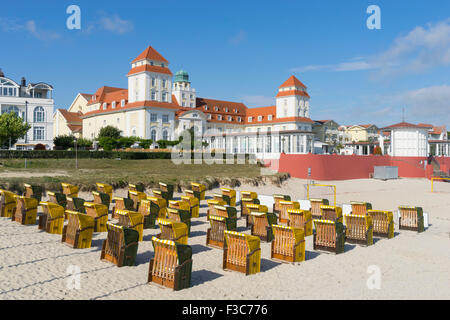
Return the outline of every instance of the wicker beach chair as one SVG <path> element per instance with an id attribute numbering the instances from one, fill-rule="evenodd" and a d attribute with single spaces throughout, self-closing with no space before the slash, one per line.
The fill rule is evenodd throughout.
<path id="1" fill-rule="evenodd" d="M 273 213 L 280 215 L 281 209 L 280 202 L 283 201 L 291 201 L 291 197 L 289 195 L 275 194 L 273 196 L 274 200 L 273 209 Z"/>
<path id="2" fill-rule="evenodd" d="M 79 249 L 90 248 L 92 243 L 92 236 L 94 231 L 94 227 L 95 223 L 94 218 L 86 214 L 80 213 L 75 211 L 71 211 L 67 210 L 66 213 L 68 217 L 68 224 L 64 226 L 62 236 L 61 242 L 75 249 Z"/>
<path id="3" fill-rule="evenodd" d="M 147 195 L 143 192 L 135 191 L 129 191 L 129 197 L 132 201 L 133 199 L 133 209 L 134 211 L 138 211 L 141 199 L 142 200 L 143 200 L 147 199 Z"/>
<path id="4" fill-rule="evenodd" d="M 144 219 L 144 223 L 143 225 L 144 229 L 155 228 L 156 226 L 156 220 L 159 216 L 159 206 L 150 200 L 146 199 L 140 201 L 140 205 L 138 211 L 143 217 Z"/>
<path id="5" fill-rule="evenodd" d="M 280 200 L 279 203 L 279 223 L 284 225 L 288 225 L 289 221 L 289 217 L 288 212 L 289 209 L 299 210 L 300 206 L 299 202 L 294 201 Z"/>
<path id="6" fill-rule="evenodd" d="M 207 229 L 206 245 L 209 246 L 221 249 L 223 249 L 225 241 L 224 236 L 224 230 L 236 231 L 237 226 L 236 223 L 236 219 L 232 218 L 228 218 L 214 215 L 211 215 L 209 220 L 211 227 Z"/>
<path id="7" fill-rule="evenodd" d="M 163 198 L 168 202 L 169 200 L 173 200 L 174 186 L 173 184 L 168 184 L 161 182 L 159 182 L 159 190 L 161 191 L 162 195 Z"/>
<path id="8" fill-rule="evenodd" d="M 223 200 L 229 205 L 232 206 L 236 206 L 236 191 L 232 189 L 228 188 L 220 188 L 220 189 L 222 193 Z"/>
<path id="9" fill-rule="evenodd" d="M 117 210 L 126 210 L 133 211 L 134 209 L 134 202 L 133 200 L 129 198 L 117 197 L 113 197 L 114 205 L 112 213 L 112 218 L 114 219 L 118 219 L 118 217 L 116 213 Z"/>
<path id="10" fill-rule="evenodd" d="M 311 210 L 312 219 L 321 219 L 322 217 L 321 205 L 329 205 L 329 203 L 328 199 L 315 199 L 311 198 L 313 199 L 309 199 L 310 201 L 311 207 L 310 211 Z"/>
<path id="11" fill-rule="evenodd" d="M 108 232 L 106 240 L 103 241 L 103 244 L 100 259 L 103 261 L 107 261 L 111 262 L 119 267 L 126 266 L 134 266 L 135 264 L 138 249 L 139 239 L 139 232 L 135 230 L 108 222 L 107 225 Z"/>
<path id="12" fill-rule="evenodd" d="M 274 225 L 272 226 L 274 237 L 271 246 L 271 259 L 278 260 L 284 262 L 288 262 L 292 263 L 304 261 L 305 259 L 305 237 L 303 229 L 289 226 Z"/>
<path id="13" fill-rule="evenodd" d="M 158 238 L 164 240 L 169 240 L 177 242 L 183 244 L 188 244 L 188 229 L 186 224 L 167 219 L 158 219 L 157 222 L 160 228 L 161 233 L 157 235 Z"/>
<path id="14" fill-rule="evenodd" d="M 198 218 L 199 216 L 199 201 L 196 197 L 186 196 L 181 196 L 181 201 L 185 202 L 189 205 L 190 209 L 191 218 Z"/>
<path id="15" fill-rule="evenodd" d="M 246 206 L 249 204 L 260 204 L 260 200 L 256 198 L 248 198 L 244 197 L 246 198 L 241 198 L 241 202 L 240 200 L 241 206 L 241 217 L 245 217 L 246 218 L 249 214 L 249 212 Z"/>
<path id="16" fill-rule="evenodd" d="M 264 205 L 256 204 L 247 204 L 246 206 L 248 214 L 244 217 L 246 217 L 246 228 L 251 227 L 253 224 L 253 216 L 250 214 L 254 212 L 259 213 L 267 213 L 268 211 L 268 207 Z"/>
<path id="17" fill-rule="evenodd" d="M 372 217 L 368 215 L 366 216 L 359 215 L 353 214 L 344 214 L 346 242 L 359 244 L 367 246 L 373 245 L 373 228 Z"/>
<path id="18" fill-rule="evenodd" d="M 373 225 L 373 236 L 380 237 L 385 237 L 389 239 L 394 237 L 394 228 L 393 213 L 390 211 L 368 210 L 368 215 L 372 217 Z"/>
<path id="19" fill-rule="evenodd" d="M 368 214 L 368 210 L 371 210 L 372 208 L 372 207 L 371 203 L 354 201 L 352 201 L 350 202 L 352 210 L 351 213 L 351 214 L 356 215 L 360 215 L 365 216 Z"/>
<path id="20" fill-rule="evenodd" d="M 330 252 L 338 254 L 344 252 L 345 240 L 345 228 L 342 223 L 329 220 L 314 220 L 315 228 L 313 234 L 313 246 L 314 250 L 321 250 Z"/>
<path id="21" fill-rule="evenodd" d="M 86 214 L 94 219 L 94 232 L 107 232 L 107 228 L 106 225 L 108 221 L 108 216 L 109 214 L 107 205 L 89 202 L 86 202 L 84 203 Z"/>
<path id="22" fill-rule="evenodd" d="M 171 207 L 173 208 L 167 208 L 167 218 L 174 221 L 179 222 L 185 223 L 188 229 L 188 235 L 190 235 L 191 223 L 190 213 L 189 210 L 179 208 L 175 208 Z"/>
<path id="23" fill-rule="evenodd" d="M 66 198 L 67 200 L 67 204 L 66 209 L 72 211 L 77 211 L 81 213 L 86 213 L 84 205 L 85 201 L 85 200 L 81 198 L 67 196 Z"/>
<path id="24" fill-rule="evenodd" d="M 398 206 L 399 216 L 399 230 L 407 230 L 416 231 L 420 233 L 424 231 L 424 221 L 423 210 L 421 207 L 405 206 Z"/>
<path id="25" fill-rule="evenodd" d="M 120 210 L 120 209 L 115 212 L 118 216 L 118 225 L 119 225 L 138 231 L 139 235 L 139 240 L 137 241 L 143 241 L 143 227 L 144 219 L 143 215 L 137 212 L 126 210 Z"/>
<path id="26" fill-rule="evenodd" d="M 96 183 L 97 189 L 98 192 L 108 194 L 110 199 L 112 199 L 113 191 L 113 187 L 111 185 L 103 183 Z"/>
<path id="27" fill-rule="evenodd" d="M 17 203 L 16 194 L 6 190 L 0 189 L 0 216 L 2 217 L 11 218 L 17 206 Z"/>
<path id="28" fill-rule="evenodd" d="M 37 218 L 37 212 L 38 200 L 34 198 L 28 198 L 24 196 L 16 196 L 17 205 L 16 208 L 11 216 L 11 220 L 19 223 L 23 225 L 35 225 Z"/>
<path id="29" fill-rule="evenodd" d="M 262 212 L 252 212 L 251 214 L 253 222 L 251 226 L 251 234 L 259 237 L 262 241 L 269 242 L 273 241 L 273 236 L 272 225 L 277 223 L 277 217 L 274 213 Z"/>
<path id="30" fill-rule="evenodd" d="M 191 189 L 193 193 L 194 196 L 200 200 L 198 201 L 205 200 L 205 198 L 206 186 L 202 184 L 191 182 Z M 187 195 L 189 195 L 188 193 Z"/>
<path id="31" fill-rule="evenodd" d="M 25 190 L 24 196 L 30 198 L 34 198 L 40 202 L 42 198 L 43 190 L 44 189 L 40 186 L 27 184 L 26 183 L 24 184 Z"/>
<path id="32" fill-rule="evenodd" d="M 320 206 L 321 212 L 321 219 L 325 220 L 329 220 L 338 222 L 343 223 L 342 208 L 343 207 L 332 206 L 322 205 Z"/>
<path id="33" fill-rule="evenodd" d="M 150 261 L 148 275 L 148 283 L 155 283 L 167 287 L 177 291 L 191 286 L 192 262 L 192 248 L 188 245 L 181 244 L 170 240 L 161 240 L 156 237 L 152 237 L 152 243 L 154 250 L 154 256 Z"/>
<path id="34" fill-rule="evenodd" d="M 260 272 L 261 256 L 260 241 L 259 237 L 249 235 L 232 231 L 224 231 L 225 240 L 225 244 L 223 252 L 223 269 L 235 271 L 243 273 L 247 275 L 254 274 Z"/>
<path id="35" fill-rule="evenodd" d="M 64 225 L 65 215 L 65 211 L 64 207 L 54 203 L 41 201 L 39 204 L 44 212 L 39 216 L 38 229 L 43 230 L 48 233 L 53 234 L 62 234 Z"/>
<path id="36" fill-rule="evenodd" d="M 309 210 L 293 209 L 288 209 L 287 211 L 289 218 L 288 226 L 296 228 L 300 228 L 304 230 L 304 235 L 305 237 L 310 236 L 313 234 L 313 221 L 311 213 Z"/>
<path id="37" fill-rule="evenodd" d="M 144 184 L 140 183 L 136 184 L 128 184 L 128 190 L 131 191 L 145 192 L 145 188 Z"/>
<path id="38" fill-rule="evenodd" d="M 216 205 L 221 206 L 225 206 L 226 204 L 226 202 L 224 201 L 219 201 L 211 199 L 212 200 L 207 200 L 208 209 L 207 210 L 207 220 L 209 220 L 209 217 L 212 215 L 216 215 L 216 211 L 215 207 Z"/>
<path id="39" fill-rule="evenodd" d="M 47 195 L 49 199 L 48 201 L 59 205 L 65 208 L 67 208 L 67 198 L 65 194 L 64 193 L 54 192 L 49 192 L 51 191 L 47 192 Z"/>
<path id="40" fill-rule="evenodd" d="M 97 204 L 101 204 L 105 205 L 109 210 L 109 207 L 111 202 L 111 198 L 109 194 L 97 191 L 92 191 L 93 196 L 94 200 L 93 202 Z"/>
<path id="41" fill-rule="evenodd" d="M 158 218 L 166 218 L 167 214 L 167 204 L 166 200 L 162 198 L 152 197 L 148 196 L 147 199 L 147 200 L 151 201 L 154 205 L 158 207 Z"/>
<path id="42" fill-rule="evenodd" d="M 61 183 L 63 192 L 67 197 L 76 198 L 78 197 L 78 192 L 79 190 L 77 186 L 66 183 Z"/>
<path id="43" fill-rule="evenodd" d="M 228 205 L 228 204 L 224 199 L 222 194 L 220 193 L 214 193 L 213 196 L 213 200 L 224 202 Z"/>

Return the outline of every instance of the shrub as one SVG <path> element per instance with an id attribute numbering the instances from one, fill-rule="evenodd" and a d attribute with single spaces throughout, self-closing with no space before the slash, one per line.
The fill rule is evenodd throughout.
<path id="1" fill-rule="evenodd" d="M 114 139 L 120 139 L 121 135 L 121 131 L 116 127 L 110 125 L 102 128 L 101 129 L 98 135 L 99 140 L 103 137 L 108 137 Z"/>
<path id="2" fill-rule="evenodd" d="M 105 150 L 106 151 L 112 151 L 113 149 L 117 149 L 119 145 L 118 142 L 118 140 L 110 137 L 104 136 L 99 138 L 99 146 Z"/>
<path id="3" fill-rule="evenodd" d="M 55 150 L 66 150 L 70 148 L 74 147 L 74 136 L 70 135 L 61 135 L 56 137 L 55 137 L 53 141 Z"/>
<path id="4" fill-rule="evenodd" d="M 80 148 L 91 148 L 93 143 L 93 141 L 88 139 L 83 138 L 79 138 L 77 141 L 77 146 Z"/>

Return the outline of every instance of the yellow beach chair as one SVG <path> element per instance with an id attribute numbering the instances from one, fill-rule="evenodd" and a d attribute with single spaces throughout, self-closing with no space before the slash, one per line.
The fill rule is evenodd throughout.
<path id="1" fill-rule="evenodd" d="M 49 192 L 51 191 L 47 192 L 47 195 L 49 199 L 48 201 L 59 205 L 65 208 L 67 207 L 67 199 L 65 194 L 56 192 Z"/>
<path id="2" fill-rule="evenodd" d="M 97 204 L 102 204 L 108 207 L 108 210 L 111 202 L 111 200 L 112 200 L 109 194 L 101 192 L 96 191 L 92 191 L 93 196 L 94 200 L 93 202 Z"/>
<path id="3" fill-rule="evenodd" d="M 65 211 L 64 207 L 54 203 L 41 201 L 39 204 L 43 210 L 43 213 L 39 216 L 39 220 L 38 229 L 43 230 L 51 234 L 62 234 L 64 225 L 65 215 L 64 213 Z"/>
<path id="4" fill-rule="evenodd" d="M 0 216 L 3 217 L 11 218 L 17 206 L 16 194 L 6 190 L 0 189 Z"/>
<path id="5" fill-rule="evenodd" d="M 169 240 L 177 242 L 183 244 L 188 244 L 188 229 L 186 224 L 167 219 L 158 219 L 157 222 L 160 228 L 161 233 L 157 235 L 158 238 L 164 240 Z"/>
<path id="6" fill-rule="evenodd" d="M 159 212 L 160 210 L 159 206 L 150 200 L 146 199 L 140 201 L 140 203 L 138 211 L 143 216 L 144 220 L 144 229 L 155 228 L 156 226 L 156 220 L 159 216 Z"/>
<path id="7" fill-rule="evenodd" d="M 373 225 L 373 235 L 379 237 L 385 237 L 389 239 L 394 238 L 394 229 L 393 212 L 391 211 L 372 210 L 368 210 L 368 215 L 372 217 Z"/>
<path id="8" fill-rule="evenodd" d="M 158 218 L 166 218 L 167 214 L 167 203 L 165 199 L 161 198 L 153 197 L 149 197 L 148 195 L 147 200 L 151 201 L 154 205 L 158 206 Z"/>
<path id="9" fill-rule="evenodd" d="M 312 219 L 321 219 L 322 217 L 321 205 L 329 205 L 329 201 L 326 199 L 317 199 L 311 198 L 310 201 L 311 207 L 310 212 L 311 210 Z"/>
<path id="10" fill-rule="evenodd" d="M 259 213 L 267 213 L 268 211 L 268 207 L 264 205 L 256 204 L 247 204 L 246 207 L 248 211 L 248 213 L 246 216 L 246 226 L 247 228 L 252 226 L 253 224 L 253 216 L 250 214 L 254 212 Z"/>
<path id="11" fill-rule="evenodd" d="M 97 189 L 98 192 L 108 194 L 110 199 L 112 199 L 113 195 L 113 187 L 111 185 L 103 183 L 96 183 Z"/>
<path id="12" fill-rule="evenodd" d="M 115 212 L 118 216 L 118 225 L 132 229 L 138 231 L 139 235 L 139 240 L 137 241 L 143 241 L 143 225 L 144 221 L 143 215 L 137 212 L 126 210 L 120 210 L 120 209 Z"/>
<path id="13" fill-rule="evenodd" d="M 86 214 L 94 219 L 94 232 L 107 232 L 107 228 L 106 225 L 108 221 L 108 216 L 109 214 L 107 205 L 89 202 L 86 202 L 84 203 Z"/>
<path id="14" fill-rule="evenodd" d="M 190 208 L 191 219 L 192 218 L 198 218 L 199 216 L 199 201 L 196 197 L 186 196 L 181 196 L 181 201 L 183 201 L 189 204 Z"/>
<path id="15" fill-rule="evenodd" d="M 63 243 L 75 249 L 79 249 L 90 248 L 92 243 L 92 237 L 94 230 L 94 224 L 95 226 L 94 218 L 86 214 L 80 213 L 76 211 L 66 211 L 68 218 L 68 224 L 64 226 L 62 236 L 62 243 Z"/>
<path id="16" fill-rule="evenodd" d="M 279 203 L 279 224 L 281 224 L 288 225 L 289 221 L 289 217 L 288 212 L 289 209 L 299 210 L 300 206 L 299 202 L 293 201 L 280 200 Z"/>
<path id="17" fill-rule="evenodd" d="M 405 206 L 399 206 L 398 211 L 399 209 L 399 230 L 410 230 L 419 232 L 419 233 L 424 231 L 424 221 L 423 210 L 421 207 Z"/>
<path id="18" fill-rule="evenodd" d="M 373 245 L 373 224 L 371 216 L 365 216 L 354 214 L 344 214 L 346 241 L 352 243 L 360 244 L 368 246 Z"/>
<path id="19" fill-rule="evenodd" d="M 103 243 L 100 259 L 103 261 L 108 261 L 114 263 L 119 267 L 126 266 L 134 266 L 135 264 L 138 249 L 139 239 L 139 232 L 135 230 L 108 222 L 107 224 L 108 234 L 106 239 Z"/>
<path id="20" fill-rule="evenodd" d="M 225 206 L 226 204 L 226 202 L 224 201 L 219 201 L 211 199 L 209 200 L 207 200 L 208 209 L 207 210 L 207 220 L 209 220 L 209 217 L 212 215 L 216 215 L 215 205 L 221 206 Z"/>
<path id="21" fill-rule="evenodd" d="M 321 219 L 325 220 L 329 220 L 338 222 L 343 223 L 342 209 L 341 207 L 333 206 L 322 205 L 320 206 L 321 210 Z"/>
<path id="22" fill-rule="evenodd" d="M 195 197 L 199 199 L 199 201 L 204 200 L 205 200 L 205 198 L 206 186 L 202 184 L 192 182 L 191 185 L 191 189 L 193 192 Z"/>
<path id="23" fill-rule="evenodd" d="M 141 199 L 142 200 L 143 200 L 147 199 L 147 195 L 143 192 L 135 191 L 129 191 L 129 197 L 132 201 L 133 199 L 133 209 L 134 211 L 138 211 Z"/>
<path id="24" fill-rule="evenodd" d="M 16 196 L 17 205 L 11 217 L 11 220 L 19 223 L 23 225 L 36 225 L 38 200 L 34 198 L 28 198 L 24 196 Z"/>
<path id="25" fill-rule="evenodd" d="M 79 190 L 77 186 L 66 183 L 61 183 L 63 192 L 67 197 L 76 198 L 78 198 L 78 192 Z"/>
<path id="26" fill-rule="evenodd" d="M 41 201 L 42 197 L 43 189 L 41 186 L 33 185 L 32 185 L 25 183 L 24 185 L 25 189 L 25 193 L 24 196 L 30 198 L 34 198 L 38 200 L 38 202 Z"/>
<path id="27" fill-rule="evenodd" d="M 273 209 L 273 213 L 277 214 L 280 217 L 281 208 L 280 203 L 282 201 L 291 201 L 291 197 L 289 195 L 275 194 L 273 196 L 274 200 Z"/>
<path id="28" fill-rule="evenodd" d="M 309 210 L 293 209 L 288 209 L 287 212 L 289 217 L 289 221 L 288 226 L 296 228 L 300 228 L 304 230 L 304 235 L 305 237 L 310 236 L 313 234 L 313 221 L 311 213 Z"/>
<path id="29" fill-rule="evenodd" d="M 371 203 L 354 201 L 352 201 L 350 202 L 352 210 L 351 213 L 351 214 L 356 215 L 360 215 L 365 216 L 368 214 L 368 210 L 371 210 L 372 208 L 372 207 Z"/>
<path id="30" fill-rule="evenodd" d="M 277 224 L 277 217 L 274 213 L 262 212 L 251 212 L 253 222 L 251 226 L 251 234 L 259 237 L 262 241 L 269 242 L 273 241 L 273 234 L 272 225 Z"/>
<path id="31" fill-rule="evenodd" d="M 224 230 L 236 231 L 237 226 L 236 225 L 236 219 L 231 218 L 227 218 L 219 216 L 211 215 L 209 220 L 211 227 L 207 229 L 206 245 L 209 246 L 221 249 L 223 249 L 225 241 L 224 236 Z"/>
<path id="32" fill-rule="evenodd" d="M 224 230 L 225 240 L 225 246 L 223 252 L 223 270 L 231 270 L 243 273 L 247 275 L 254 274 L 260 272 L 261 258 L 260 239 L 258 237 L 232 231 Z"/>
<path id="33" fill-rule="evenodd" d="M 314 220 L 315 229 L 313 235 L 313 246 L 314 250 L 321 250 L 331 252 L 338 254 L 344 252 L 345 244 L 345 227 L 341 222 L 337 222 L 329 220 L 324 220 Z"/>
<path id="34" fill-rule="evenodd" d="M 305 260 L 305 242 L 304 229 L 288 226 L 276 225 L 272 226 L 274 237 L 271 246 L 271 259 L 279 260 L 279 261 L 292 263 L 296 262 L 300 262 Z"/>

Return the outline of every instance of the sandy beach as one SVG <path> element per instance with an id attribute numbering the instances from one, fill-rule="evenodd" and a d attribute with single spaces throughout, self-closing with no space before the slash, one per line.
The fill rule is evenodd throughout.
<path id="1" fill-rule="evenodd" d="M 100 261 L 100 250 L 107 233 L 95 233 L 91 249 L 72 249 L 61 243 L 61 236 L 49 234 L 38 230 L 37 226 L 22 226 L 6 218 L 0 218 L 0 300 L 15 299 L 129 299 L 169 300 L 174 299 L 403 299 L 450 299 L 450 184 L 442 184 L 440 193 L 431 193 L 430 181 L 423 179 L 403 179 L 388 181 L 370 180 L 359 180 L 320 182 L 337 185 L 337 204 L 346 204 L 353 200 L 371 202 L 374 209 L 395 211 L 399 205 L 421 206 L 429 215 L 429 228 L 423 233 L 400 230 L 395 225 L 395 238 L 388 239 L 375 238 L 375 245 L 368 247 L 346 244 L 344 253 L 337 255 L 313 251 L 312 237 L 306 237 L 306 261 L 296 264 L 286 264 L 270 260 L 270 243 L 261 242 L 262 257 L 260 273 L 252 276 L 222 270 L 222 250 L 205 246 L 206 232 L 209 225 L 206 219 L 206 201 L 201 201 L 200 218 L 193 218 L 190 241 L 193 251 L 192 287 L 177 292 L 147 283 L 149 260 L 154 255 L 150 237 L 159 233 L 159 229 L 144 229 L 144 241 L 139 243 L 139 247 L 136 266 L 119 268 L 112 264 Z M 305 180 L 289 179 L 280 188 L 273 185 L 253 186 L 243 185 L 235 189 L 256 191 L 259 195 L 271 195 L 275 193 L 289 194 L 294 199 L 303 199 Z M 381 289 L 368 289 L 367 281 L 371 275 L 368 271 L 369 266 L 377 266 L 381 272 Z M 81 273 L 80 288 L 70 289 L 71 274 L 67 272 L 70 266 L 78 266 Z M 238 222 L 238 231 L 250 234 L 250 230 L 245 228 L 245 221 L 241 218 Z M 126 189 L 114 191 L 116 196 L 126 196 Z M 80 192 L 80 197 L 91 200 L 93 195 Z M 216 190 L 208 190 L 207 195 L 211 196 Z"/>

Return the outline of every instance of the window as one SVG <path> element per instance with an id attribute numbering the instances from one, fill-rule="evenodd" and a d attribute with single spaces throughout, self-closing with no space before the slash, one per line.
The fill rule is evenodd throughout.
<path id="1" fill-rule="evenodd" d="M 248 117 L 248 122 L 252 122 L 253 118 L 252 117 Z"/>
<path id="2" fill-rule="evenodd" d="M 268 115 L 268 120 L 271 121 L 272 121 L 273 117 L 272 115 Z"/>
<path id="3" fill-rule="evenodd" d="M 228 108 L 226 106 L 225 111 L 226 112 L 228 112 Z"/>
<path id="4" fill-rule="evenodd" d="M 2 109 L 2 114 L 5 113 L 15 113 L 18 117 L 19 115 L 19 108 L 16 106 L 3 106 Z"/>
<path id="5" fill-rule="evenodd" d="M 164 62 L 163 64 L 162 62 L 161 67 L 163 67 L 164 69 L 165 65 Z"/>
<path id="6" fill-rule="evenodd" d="M 165 88 L 166 88 L 166 82 L 168 81 L 164 80 L 162 82 L 162 87 Z"/>
<path id="7" fill-rule="evenodd" d="M 153 78 L 152 77 L 151 82 L 152 87 L 154 87 L 156 84 L 156 80 L 157 79 Z"/>
<path id="8" fill-rule="evenodd" d="M 151 120 L 149 121 L 153 122 L 157 122 L 157 114 L 153 113 L 151 115 Z"/>
<path id="9" fill-rule="evenodd" d="M 211 120 L 212 119 L 212 115 L 210 114 L 208 114 L 208 119 Z"/>
<path id="10" fill-rule="evenodd" d="M 204 107 L 205 110 L 208 110 L 208 106 L 206 104 Z"/>
<path id="11" fill-rule="evenodd" d="M 234 109 L 234 113 L 238 113 L 238 110 L 236 109 Z"/>
<path id="12" fill-rule="evenodd" d="M 258 116 L 258 121 L 261 122 L 262 120 L 262 116 Z"/>
<path id="13" fill-rule="evenodd" d="M 194 103 L 192 102 L 190 102 L 190 107 L 194 107 Z"/>
<path id="14" fill-rule="evenodd" d="M 40 106 L 39 106 L 34 109 L 34 122 L 44 122 L 45 120 L 45 115 L 44 108 Z"/>
<path id="15" fill-rule="evenodd" d="M 34 141 L 43 140 L 45 139 L 45 127 L 34 127 L 33 130 L 33 139 Z"/>
<path id="16" fill-rule="evenodd" d="M 151 131 L 151 140 L 155 142 L 156 142 L 156 130 L 154 129 L 152 130 Z"/>
<path id="17" fill-rule="evenodd" d="M 222 115 L 218 115 L 218 120 L 222 120 Z"/>
<path id="18" fill-rule="evenodd" d="M 163 140 L 168 140 L 168 132 L 169 131 L 165 130 L 163 132 Z"/>
<path id="19" fill-rule="evenodd" d="M 125 105 L 125 101 L 123 98 L 121 101 L 121 107 L 124 107 Z"/>
<path id="20" fill-rule="evenodd" d="M 231 116 L 228 116 L 228 121 L 232 121 L 233 120 Z"/>
<path id="21" fill-rule="evenodd" d="M 164 123 L 168 123 L 169 121 L 169 115 L 163 115 L 162 118 L 162 122 Z"/>
<path id="22" fill-rule="evenodd" d="M 103 108 L 105 111 L 107 107 L 107 103 L 103 103 Z"/>
<path id="23" fill-rule="evenodd" d="M 182 93 L 182 97 L 184 100 L 185 97 L 185 93 Z"/>
<path id="24" fill-rule="evenodd" d="M 162 101 L 166 101 L 167 99 L 167 94 L 168 93 L 164 92 L 162 94 Z"/>
<path id="25" fill-rule="evenodd" d="M 240 122 L 242 121 L 242 118 L 240 117 L 237 118 L 239 123 Z"/>
<path id="26" fill-rule="evenodd" d="M 112 107 L 113 109 L 116 108 L 116 101 L 113 101 L 112 103 Z"/>
<path id="27" fill-rule="evenodd" d="M 152 91 L 151 94 L 151 100 L 156 100 L 156 95 L 155 91 Z"/>
<path id="28" fill-rule="evenodd" d="M 216 110 L 214 111 L 219 111 L 219 109 L 216 105 L 214 109 Z"/>
<path id="29" fill-rule="evenodd" d="M 154 65 L 153 61 L 150 61 L 150 65 L 153 66 Z"/>

